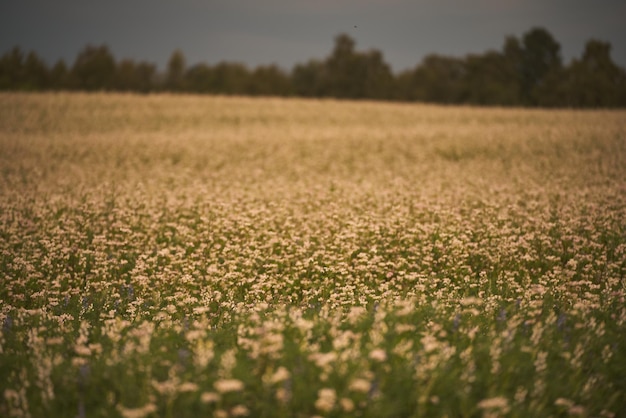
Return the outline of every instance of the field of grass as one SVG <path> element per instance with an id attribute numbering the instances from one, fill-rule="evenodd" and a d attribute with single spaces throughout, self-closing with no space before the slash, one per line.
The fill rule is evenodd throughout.
<path id="1" fill-rule="evenodd" d="M 0 94 L 0 416 L 5 417 L 450 417 L 626 417 L 626 111 L 557 111 L 447 107 L 406 104 L 153 95 Z"/>

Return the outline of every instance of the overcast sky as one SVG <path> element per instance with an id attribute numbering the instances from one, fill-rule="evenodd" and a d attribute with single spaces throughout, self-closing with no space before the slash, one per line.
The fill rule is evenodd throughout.
<path id="1" fill-rule="evenodd" d="M 286 69 L 314 58 L 324 58 L 329 54 L 338 33 L 346 33 L 355 39 L 358 50 L 379 49 L 395 71 L 415 67 L 428 52 L 459 56 L 501 48 L 506 35 L 521 36 L 533 26 L 545 27 L 561 45 L 565 63 L 581 55 L 586 40 L 593 38 L 611 42 L 613 59 L 622 67 L 626 67 L 626 1 L 620 0 L 215 0 L 0 0 L 0 55 L 17 45 L 26 51 L 33 50 L 51 64 L 61 57 L 71 65 L 79 51 L 86 45 L 107 44 L 116 58 L 131 58 L 155 63 L 162 69 L 173 51 L 178 48 L 183 51 L 189 65 L 201 62 L 212 64 L 222 61 L 238 61 L 253 67 L 262 64 L 277 64 Z"/>

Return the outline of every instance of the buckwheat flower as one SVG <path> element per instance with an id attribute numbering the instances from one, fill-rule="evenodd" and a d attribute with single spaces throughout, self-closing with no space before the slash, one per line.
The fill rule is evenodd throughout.
<path id="1" fill-rule="evenodd" d="M 399 323 L 395 325 L 395 329 L 396 333 L 413 332 L 414 332 L 416 328 L 415 325 L 411 324 L 405 324 Z"/>
<path id="2" fill-rule="evenodd" d="M 222 379 L 214 382 L 214 387 L 219 393 L 223 393 L 232 392 L 242 391 L 244 387 L 244 383 L 237 379 Z"/>
<path id="3" fill-rule="evenodd" d="M 220 395 L 214 392 L 203 392 L 201 395 L 201 402 L 206 403 L 214 403 L 218 402 L 221 398 Z"/>
<path id="4" fill-rule="evenodd" d="M 281 387 L 276 390 L 275 396 L 277 400 L 281 403 L 285 404 L 286 403 L 290 400 L 291 396 L 289 391 L 285 388 Z"/>
<path id="5" fill-rule="evenodd" d="M 586 411 L 584 407 L 580 405 L 575 405 L 568 409 L 568 414 L 571 416 L 584 416 L 586 413 Z"/>
<path id="6" fill-rule="evenodd" d="M 372 360 L 380 362 L 384 362 L 387 358 L 387 356 L 385 351 L 381 349 L 375 349 L 370 352 L 368 357 Z"/>
<path id="7" fill-rule="evenodd" d="M 20 397 L 18 392 L 16 390 L 10 389 L 5 389 L 4 394 L 4 398 L 11 403 L 16 403 L 18 402 Z"/>
<path id="8" fill-rule="evenodd" d="M 370 391 L 371 386 L 371 382 L 366 379 L 359 378 L 352 380 L 349 385 L 349 390 L 357 392 L 366 393 Z"/>
<path id="9" fill-rule="evenodd" d="M 245 416 L 249 415 L 249 411 L 248 408 L 243 405 L 237 405 L 231 409 L 229 414 L 233 417 Z"/>
<path id="10" fill-rule="evenodd" d="M 91 351 L 88 346 L 82 345 L 76 345 L 74 348 L 75 353 L 81 356 L 89 356 L 91 355 Z"/>
<path id="11" fill-rule="evenodd" d="M 222 409 L 218 409 L 214 411 L 213 416 L 216 418 L 228 418 L 228 411 L 226 411 Z"/>
<path id="12" fill-rule="evenodd" d="M 178 388 L 178 392 L 194 392 L 198 390 L 198 385 L 192 382 L 183 382 Z"/>
<path id="13" fill-rule="evenodd" d="M 408 316 L 414 312 L 414 304 L 412 301 L 408 300 L 400 300 L 402 301 L 397 301 L 397 305 L 400 309 L 396 311 L 396 315 L 400 317 Z"/>
<path id="14" fill-rule="evenodd" d="M 190 342 L 193 342 L 204 337 L 206 333 L 205 330 L 199 330 L 195 329 L 197 330 L 192 330 L 188 331 L 185 335 L 186 340 Z"/>
<path id="15" fill-rule="evenodd" d="M 602 351 L 602 358 L 605 364 L 607 364 L 610 360 L 613 355 L 613 352 L 610 346 L 606 344 Z"/>
<path id="16" fill-rule="evenodd" d="M 482 305 L 483 301 L 483 300 L 477 297 L 466 297 L 460 300 L 460 304 L 463 306 L 467 306 L 474 305 L 478 306 Z"/>
<path id="17" fill-rule="evenodd" d="M 273 384 L 281 382 L 288 379 L 290 377 L 290 373 L 285 367 L 281 366 L 271 375 L 270 379 L 269 377 L 269 382 Z"/>
<path id="18" fill-rule="evenodd" d="M 102 353 L 102 348 L 101 344 L 97 343 L 93 343 L 95 344 L 89 344 L 88 347 L 91 353 L 95 353 L 98 354 Z"/>
<path id="19" fill-rule="evenodd" d="M 234 349 L 230 349 L 223 353 L 220 360 L 221 365 L 220 376 L 224 377 L 228 376 L 234 367 L 237 361 L 236 357 L 236 353 Z"/>
<path id="20" fill-rule="evenodd" d="M 367 311 L 364 307 L 358 306 L 352 306 L 347 316 L 347 320 L 353 325 L 357 323 L 367 312 Z"/>
<path id="21" fill-rule="evenodd" d="M 478 332 L 480 327 L 476 326 L 471 329 L 467 331 L 467 334 L 470 340 L 473 340 Z"/>
<path id="22" fill-rule="evenodd" d="M 526 399 L 528 392 L 528 390 L 520 386 L 521 387 L 518 387 L 514 396 L 515 403 L 519 404 L 523 403 Z"/>
<path id="23" fill-rule="evenodd" d="M 485 399 L 478 403 L 477 406 L 480 409 L 484 409 L 488 410 L 495 409 L 500 410 L 504 413 L 509 410 L 508 400 L 503 397 L 494 397 L 492 398 Z"/>
<path id="24" fill-rule="evenodd" d="M 323 388 L 318 391 L 318 397 L 315 403 L 315 407 L 319 410 L 325 412 L 329 412 L 334 408 L 336 401 L 337 396 L 335 390 L 331 388 Z"/>
<path id="25" fill-rule="evenodd" d="M 143 418 L 157 411 L 156 405 L 151 403 L 139 408 L 126 408 L 120 405 L 117 406 L 117 410 L 121 414 L 123 418 Z"/>
<path id="26" fill-rule="evenodd" d="M 71 362 L 74 367 L 79 367 L 88 364 L 88 360 L 83 357 L 76 357 L 72 358 Z"/>
<path id="27" fill-rule="evenodd" d="M 574 406 L 574 402 L 568 399 L 564 398 L 558 398 L 554 403 L 554 405 L 559 406 L 563 406 L 569 408 L 573 406 Z"/>
<path id="28" fill-rule="evenodd" d="M 428 353 L 435 350 L 440 347 L 439 346 L 439 342 L 434 336 L 430 335 L 425 335 L 425 336 L 421 338 L 421 343 L 423 344 L 424 350 L 427 354 Z"/>
<path id="29" fill-rule="evenodd" d="M 476 316 L 480 315 L 480 311 L 478 309 L 471 307 L 472 308 L 467 308 L 463 310 L 463 312 L 470 315 L 471 316 Z"/>
<path id="30" fill-rule="evenodd" d="M 194 363 L 197 367 L 201 368 L 205 368 L 214 357 L 214 353 L 213 349 L 214 345 L 212 341 L 196 340 L 196 346 L 194 352 Z"/>
<path id="31" fill-rule="evenodd" d="M 313 353 L 309 355 L 309 359 L 314 361 L 317 366 L 321 368 L 325 367 L 337 359 L 337 355 L 335 352 L 321 353 Z"/>
<path id="32" fill-rule="evenodd" d="M 53 337 L 46 339 L 46 344 L 49 345 L 59 345 L 63 344 L 64 340 L 63 337 Z"/>
<path id="33" fill-rule="evenodd" d="M 178 383 L 178 379 L 169 379 L 171 380 L 166 380 L 162 382 L 156 380 L 152 380 L 152 385 L 155 390 L 161 395 L 174 393 L 177 391 Z"/>
<path id="34" fill-rule="evenodd" d="M 548 353 L 544 351 L 540 351 L 537 355 L 537 356 L 534 362 L 536 373 L 544 373 L 547 368 L 547 357 Z"/>
<path id="35" fill-rule="evenodd" d="M 193 313 L 198 315 L 203 314 L 210 311 L 210 308 L 206 306 L 200 306 L 198 307 L 194 307 L 193 309 Z"/>
<path id="36" fill-rule="evenodd" d="M 355 407 L 354 403 L 351 399 L 347 398 L 341 398 L 339 402 L 343 411 L 348 412 L 348 413 L 353 411 Z"/>

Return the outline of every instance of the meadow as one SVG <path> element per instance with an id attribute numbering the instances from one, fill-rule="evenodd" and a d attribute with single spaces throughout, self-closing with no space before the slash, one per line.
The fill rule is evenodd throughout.
<path id="1" fill-rule="evenodd" d="M 1 93 L 0 98 L 0 416 L 7 417 L 501 417 L 626 417 L 626 111 L 586 111 L 455 107 L 348 101 L 163 95 Z"/>

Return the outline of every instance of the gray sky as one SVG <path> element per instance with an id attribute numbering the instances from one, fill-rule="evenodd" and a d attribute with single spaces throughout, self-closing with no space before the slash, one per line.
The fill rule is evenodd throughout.
<path id="1" fill-rule="evenodd" d="M 0 55 L 17 45 L 24 50 L 34 50 L 51 64 L 61 57 L 71 65 L 79 51 L 87 44 L 107 44 L 117 59 L 128 58 L 156 63 L 162 70 L 173 50 L 179 48 L 186 55 L 188 65 L 203 62 L 214 64 L 221 61 L 238 61 L 253 67 L 262 64 L 277 64 L 286 69 L 314 58 L 324 58 L 331 52 L 336 34 L 346 33 L 355 39 L 358 50 L 379 49 L 395 71 L 415 67 L 427 53 L 436 53 L 461 57 L 469 53 L 481 53 L 490 49 L 501 49 L 506 35 L 520 36 L 534 26 L 543 26 L 560 42 L 565 63 L 581 55 L 586 40 L 593 38 L 611 42 L 613 59 L 622 67 L 626 66 L 626 0 L 298 0 L 106 0 L 0 0 Z"/>

